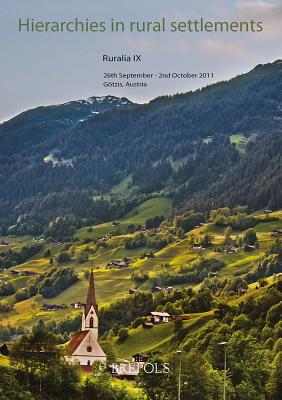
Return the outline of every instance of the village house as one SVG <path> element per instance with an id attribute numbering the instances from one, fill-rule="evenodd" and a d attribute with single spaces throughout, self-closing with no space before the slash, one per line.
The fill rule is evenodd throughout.
<path id="1" fill-rule="evenodd" d="M 276 229 L 271 232 L 271 237 L 281 237 L 282 235 L 282 229 Z"/>
<path id="2" fill-rule="evenodd" d="M 112 224 L 113 227 L 119 226 L 121 224 L 119 222 L 115 221 L 113 221 Z"/>
<path id="3" fill-rule="evenodd" d="M 16 276 L 20 275 L 20 271 L 16 270 L 11 270 L 10 273 L 11 275 L 15 275 Z"/>
<path id="4" fill-rule="evenodd" d="M 223 252 L 227 254 L 234 254 L 238 252 L 239 252 L 239 248 L 235 247 L 229 247 L 223 250 Z"/>
<path id="5" fill-rule="evenodd" d="M 162 289 L 162 288 L 157 286 L 153 286 L 151 290 L 152 293 L 160 292 Z"/>
<path id="6" fill-rule="evenodd" d="M 103 237 L 98 239 L 98 243 L 106 242 L 111 239 L 111 236 L 105 236 Z"/>
<path id="7" fill-rule="evenodd" d="M 48 304 L 44 303 L 42 306 L 42 310 L 45 311 L 56 311 L 58 310 L 67 308 L 67 306 L 63 304 L 62 305 L 56 304 Z"/>
<path id="8" fill-rule="evenodd" d="M 246 244 L 244 246 L 244 251 L 246 252 L 250 252 L 255 250 L 257 248 L 255 246 Z"/>
<path id="9" fill-rule="evenodd" d="M 12 243 L 7 241 L 1 240 L 0 245 L 3 246 L 10 246 L 11 244 Z"/>
<path id="10" fill-rule="evenodd" d="M 33 271 L 23 271 L 23 275 L 28 276 L 35 276 L 39 274 Z"/>
<path id="11" fill-rule="evenodd" d="M 150 315 L 150 321 L 155 324 L 162 323 L 168 323 L 171 318 L 170 314 L 166 312 L 151 312 Z"/>
<path id="12" fill-rule="evenodd" d="M 192 249 L 196 250 L 194 249 L 198 250 L 202 250 L 205 248 L 201 245 L 193 244 L 192 247 Z"/>
<path id="13" fill-rule="evenodd" d="M 143 329 L 150 329 L 154 327 L 154 324 L 152 322 L 144 321 L 142 324 Z"/>
<path id="14" fill-rule="evenodd" d="M 172 286 L 167 286 L 166 288 L 165 286 L 165 291 L 168 293 L 172 293 L 170 292 L 174 291 L 174 287 Z"/>
<path id="15" fill-rule="evenodd" d="M 130 263 L 134 260 L 132 258 L 124 257 L 123 260 L 123 262 Z"/>
<path id="16" fill-rule="evenodd" d="M 81 309 L 84 305 L 84 303 L 78 302 L 74 303 L 70 303 L 72 304 L 70 306 L 75 309 Z"/>
<path id="17" fill-rule="evenodd" d="M 86 302 L 83 309 L 82 322 L 82 329 L 74 335 L 68 345 L 67 355 L 66 358 L 73 362 L 79 362 L 82 368 L 87 372 L 91 372 L 91 366 L 96 361 L 106 363 L 107 358 L 98 341 L 98 327 L 99 323 L 98 316 L 98 305 L 96 301 L 96 295 L 95 290 L 93 270 L 91 270 L 87 295 Z"/>
<path id="18" fill-rule="evenodd" d="M 142 369 L 144 365 L 148 362 L 149 358 L 150 357 L 146 354 L 141 352 L 142 353 L 137 353 L 132 356 L 132 362 L 124 363 L 114 363 L 110 365 L 109 365 L 108 369 L 111 374 L 115 377 L 119 379 L 121 379 L 134 380 L 138 375 Z"/>
<path id="19" fill-rule="evenodd" d="M 144 256 L 145 260 L 146 259 L 152 258 L 152 253 L 145 253 Z"/>
<path id="20" fill-rule="evenodd" d="M 147 362 L 149 360 L 149 356 L 146 354 L 141 352 L 141 353 L 134 354 L 132 357 L 132 362 L 141 363 Z"/>
<path id="21" fill-rule="evenodd" d="M 125 257 L 123 260 L 113 260 L 106 265 L 106 268 L 127 268 L 132 261 L 133 260 Z"/>

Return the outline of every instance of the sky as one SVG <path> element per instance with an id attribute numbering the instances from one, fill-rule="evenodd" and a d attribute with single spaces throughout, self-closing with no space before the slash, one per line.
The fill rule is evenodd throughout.
<path id="1" fill-rule="evenodd" d="M 250 70 L 256 65 L 271 62 L 281 58 L 282 18 L 282 0 L 141 0 L 0 0 L 0 47 L 1 51 L 0 74 L 0 121 L 4 121 L 25 110 L 41 105 L 57 104 L 88 97 L 109 95 L 124 96 L 135 102 L 143 103 L 161 95 L 190 91 L 208 84 L 227 79 Z M 259 33 L 191 33 L 187 32 L 171 33 L 146 32 L 138 33 L 125 32 L 115 33 L 109 31 L 101 33 L 18 33 L 18 19 L 31 18 L 42 21 L 62 21 L 76 18 L 93 20 L 108 21 L 112 18 L 124 21 L 156 21 L 163 17 L 169 20 L 185 21 L 202 17 L 207 20 L 255 20 L 263 22 L 264 30 Z M 213 73 L 213 77 L 204 79 L 153 79 L 146 88 L 111 88 L 103 86 L 103 72 L 157 73 L 164 72 L 194 73 L 205 72 Z M 142 54 L 143 63 L 102 63 L 103 54 L 114 56 L 133 53 Z"/>

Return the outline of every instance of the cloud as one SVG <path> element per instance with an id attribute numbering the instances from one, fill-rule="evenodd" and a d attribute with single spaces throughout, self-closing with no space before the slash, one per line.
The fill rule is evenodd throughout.
<path id="1" fill-rule="evenodd" d="M 207 38 L 199 42 L 199 47 L 201 52 L 206 54 L 207 53 L 217 57 L 224 58 L 228 57 L 239 58 L 247 58 L 250 56 L 250 52 L 243 44 L 228 42 L 219 39 Z"/>
<path id="2" fill-rule="evenodd" d="M 214 5 L 212 8 L 213 12 L 219 17 L 228 20 L 239 20 L 244 21 L 251 20 L 262 21 L 264 30 L 258 34 L 259 39 L 280 39 L 282 32 L 282 5 L 281 1 L 253 0 L 238 0 L 233 3 L 233 7 L 231 9 L 230 7 Z"/>
<path id="3" fill-rule="evenodd" d="M 235 5 L 235 7 L 238 18 L 247 20 L 248 19 L 253 19 L 257 20 L 260 19 L 263 23 L 264 30 L 259 34 L 259 37 L 269 38 L 271 39 L 276 38 L 280 38 L 282 33 L 282 3 L 279 1 L 271 2 L 263 0 L 255 0 L 245 1 L 239 0 Z"/>

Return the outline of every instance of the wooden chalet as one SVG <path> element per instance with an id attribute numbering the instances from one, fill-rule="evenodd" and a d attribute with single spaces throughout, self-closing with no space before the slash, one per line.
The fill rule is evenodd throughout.
<path id="1" fill-rule="evenodd" d="M 154 324 L 165 323 L 169 322 L 169 321 L 171 318 L 170 314 L 166 312 L 159 312 L 155 311 L 150 313 L 150 321 Z"/>
<path id="2" fill-rule="evenodd" d="M 149 356 L 147 354 L 140 352 L 141 353 L 137 353 L 132 356 L 132 361 L 138 363 L 143 363 L 148 361 L 149 360 Z"/>

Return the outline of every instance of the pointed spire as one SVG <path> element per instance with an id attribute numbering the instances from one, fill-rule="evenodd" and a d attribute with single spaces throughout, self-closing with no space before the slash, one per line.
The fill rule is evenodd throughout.
<path id="1" fill-rule="evenodd" d="M 90 277 L 89 282 L 85 307 L 85 314 L 87 315 L 92 305 L 93 305 L 96 312 L 97 314 L 98 308 L 96 302 L 95 288 L 94 279 L 93 269 L 91 269 Z"/>

